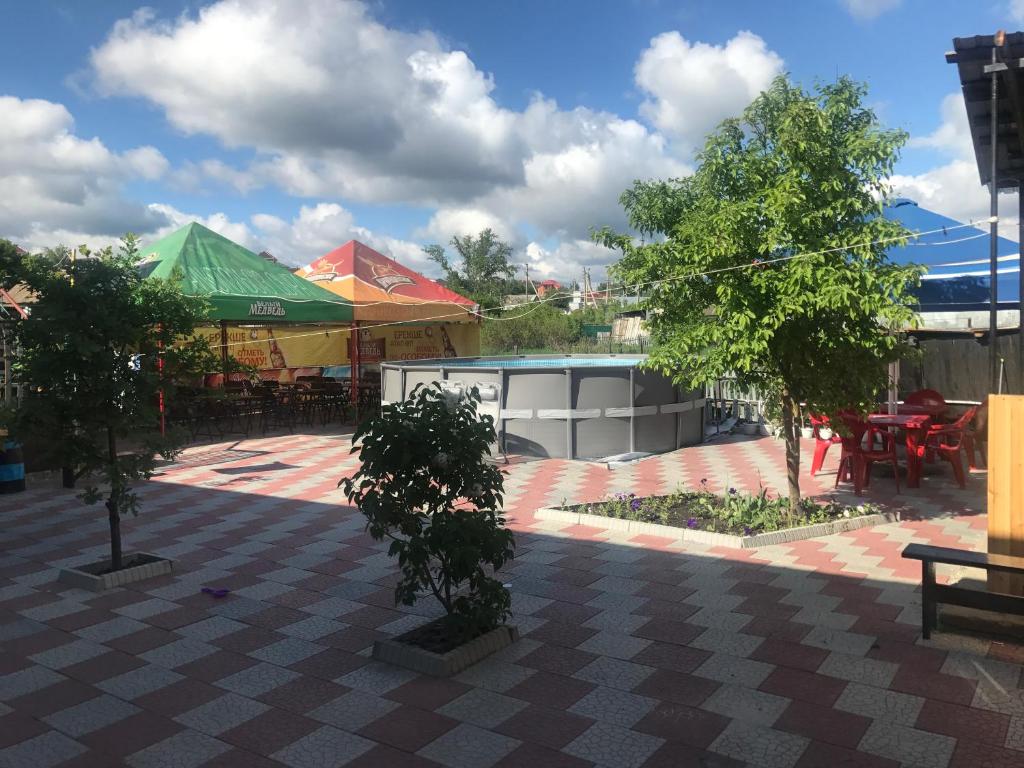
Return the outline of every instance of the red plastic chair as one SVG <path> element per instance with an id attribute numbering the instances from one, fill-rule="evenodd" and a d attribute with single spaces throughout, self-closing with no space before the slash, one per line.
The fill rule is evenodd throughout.
<path id="1" fill-rule="evenodd" d="M 830 428 L 830 423 L 828 417 L 824 416 L 819 416 L 811 414 L 809 417 L 812 426 L 815 439 L 815 449 L 810 470 L 810 475 L 813 476 L 821 469 L 826 455 L 830 446 L 842 442 L 839 435 L 834 434 L 828 439 L 823 439 L 820 435 L 819 429 L 824 428 Z"/>
<path id="2" fill-rule="evenodd" d="M 941 413 L 945 413 L 948 406 L 943 396 L 938 391 L 931 389 L 922 389 L 908 394 L 905 398 L 904 403 L 908 405 L 931 406 L 941 409 Z"/>
<path id="3" fill-rule="evenodd" d="M 860 495 L 863 488 L 869 486 L 871 465 L 880 462 L 890 463 L 893 467 L 897 493 L 900 493 L 899 471 L 893 435 L 886 430 L 873 428 L 867 423 L 852 415 L 842 415 L 843 421 L 851 435 L 841 437 L 843 449 L 836 481 L 836 487 L 841 480 L 852 480 L 856 494 Z M 863 445 L 865 434 L 867 438 L 867 447 Z M 881 447 L 876 448 L 876 441 Z"/>
<path id="4" fill-rule="evenodd" d="M 836 488 L 840 481 L 852 481 L 856 495 L 861 495 L 863 476 L 863 466 L 861 461 L 862 449 L 861 445 L 868 428 L 867 424 L 849 416 L 843 416 L 843 421 L 850 433 L 849 435 L 839 436 L 842 447 L 842 451 L 835 483 Z"/>
<path id="5" fill-rule="evenodd" d="M 956 480 L 961 488 L 966 488 L 966 478 L 963 466 L 961 453 L 966 449 L 969 459 L 969 465 L 972 469 L 975 465 L 974 436 L 969 426 L 978 413 L 979 407 L 975 406 L 968 409 L 955 423 L 946 425 L 936 425 L 930 428 L 925 439 L 926 456 L 938 455 L 950 463 Z"/>

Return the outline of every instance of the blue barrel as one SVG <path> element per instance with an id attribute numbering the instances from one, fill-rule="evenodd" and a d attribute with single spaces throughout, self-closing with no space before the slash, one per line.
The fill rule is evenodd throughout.
<path id="1" fill-rule="evenodd" d="M 0 494 L 15 493 L 26 490 L 23 452 L 21 445 L 12 441 L 4 441 L 0 450 Z"/>

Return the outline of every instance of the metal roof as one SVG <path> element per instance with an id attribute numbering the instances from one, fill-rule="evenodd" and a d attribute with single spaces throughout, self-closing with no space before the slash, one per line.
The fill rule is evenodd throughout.
<path id="1" fill-rule="evenodd" d="M 1024 180 L 1024 79 L 1024 32 L 1005 33 L 1003 45 L 996 49 L 996 64 L 992 61 L 996 35 L 982 35 L 953 39 L 954 50 L 946 54 L 947 63 L 956 63 L 963 93 L 981 182 L 985 186 L 990 183 L 991 147 L 991 72 L 997 72 L 998 88 L 997 129 L 997 180 L 999 189 L 1016 189 Z"/>

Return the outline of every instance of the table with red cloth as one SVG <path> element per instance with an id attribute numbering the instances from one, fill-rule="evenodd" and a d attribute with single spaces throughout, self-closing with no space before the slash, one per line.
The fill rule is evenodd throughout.
<path id="1" fill-rule="evenodd" d="M 925 412 L 914 414 L 873 414 L 868 417 L 869 424 L 878 427 L 895 427 L 904 431 L 906 444 L 907 469 L 907 486 L 913 488 L 920 487 L 921 467 L 925 452 L 925 439 L 932 421 L 931 416 Z M 926 408 L 931 406 L 920 406 Z"/>

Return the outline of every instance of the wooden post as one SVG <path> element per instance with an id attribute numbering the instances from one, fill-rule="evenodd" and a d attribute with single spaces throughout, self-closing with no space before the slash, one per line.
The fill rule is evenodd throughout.
<path id="1" fill-rule="evenodd" d="M 1024 431 L 1024 396 L 997 395 L 989 397 L 988 436 L 988 553 L 1024 557 L 1024 440 L 1020 439 Z M 988 591 L 1024 596 L 1024 577 L 988 572 Z"/>

